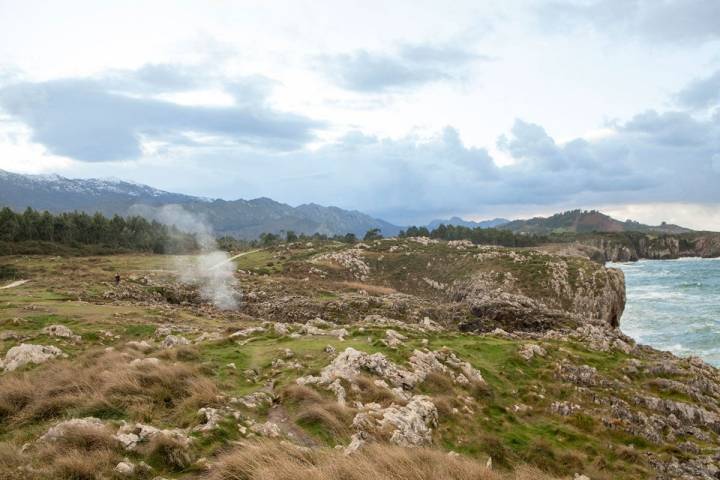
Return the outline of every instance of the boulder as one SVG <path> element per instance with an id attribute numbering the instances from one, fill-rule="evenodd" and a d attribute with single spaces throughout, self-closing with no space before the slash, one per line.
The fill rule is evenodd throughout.
<path id="1" fill-rule="evenodd" d="M 189 340 L 181 336 L 167 335 L 161 344 L 162 348 L 172 348 L 178 346 L 187 345 L 191 344 Z"/>
<path id="2" fill-rule="evenodd" d="M 259 435 L 270 438 L 276 438 L 280 437 L 281 433 L 280 429 L 277 424 L 269 421 L 263 423 L 257 423 L 253 424 L 250 428 L 251 431 Z"/>
<path id="3" fill-rule="evenodd" d="M 383 341 L 384 344 L 390 348 L 396 348 L 402 344 L 408 338 L 403 335 L 392 329 L 388 329 L 386 332 L 385 338 Z"/>
<path id="4" fill-rule="evenodd" d="M 129 477 L 134 476 L 135 472 L 135 465 L 128 461 L 120 461 L 116 466 L 113 471 L 122 476 Z"/>
<path id="5" fill-rule="evenodd" d="M 105 428 L 105 424 L 100 419 L 93 417 L 86 417 L 84 418 L 76 418 L 63 421 L 49 428 L 46 433 L 39 438 L 39 441 L 46 442 L 52 442 L 60 440 L 64 438 L 67 432 L 76 429 L 87 429 L 100 430 Z"/>
<path id="6" fill-rule="evenodd" d="M 23 344 L 11 348 L 7 353 L 4 360 L 0 364 L 4 371 L 12 371 L 25 365 L 30 363 L 35 364 L 40 364 L 50 360 L 64 355 L 60 349 L 54 346 L 48 346 L 29 344 Z"/>
<path id="7" fill-rule="evenodd" d="M 528 361 L 535 356 L 544 357 L 547 353 L 545 349 L 539 345 L 535 344 L 523 344 L 518 351 L 518 355 L 525 360 Z"/>
<path id="8" fill-rule="evenodd" d="M 140 423 L 130 424 L 123 422 L 123 424 L 114 436 L 123 446 L 126 450 L 133 451 L 141 443 L 146 442 L 158 435 L 173 439 L 182 448 L 189 451 L 193 439 L 187 435 L 184 430 L 176 429 L 161 429 L 148 425 Z"/>
<path id="9" fill-rule="evenodd" d="M 394 429 L 389 441 L 402 446 L 417 446 L 428 445 L 432 443 L 432 427 L 437 425 L 438 414 L 435 406 L 429 397 L 417 394 L 406 406 L 391 406 L 383 411 L 383 416 L 379 423 L 382 428 L 392 427 Z"/>
<path id="10" fill-rule="evenodd" d="M 193 429 L 195 431 L 199 431 L 204 432 L 211 431 L 217 428 L 219 423 L 223 417 L 221 413 L 218 409 L 210 407 L 204 407 L 199 409 L 198 414 L 201 419 L 202 423 Z"/>
<path id="11" fill-rule="evenodd" d="M 58 324 L 53 325 L 49 325 L 42 329 L 42 332 L 47 335 L 56 337 L 65 338 L 76 342 L 81 340 L 81 337 L 79 335 L 75 335 L 68 327 Z"/>

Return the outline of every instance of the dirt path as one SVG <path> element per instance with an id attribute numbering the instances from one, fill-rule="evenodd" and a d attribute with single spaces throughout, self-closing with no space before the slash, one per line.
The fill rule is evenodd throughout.
<path id="1" fill-rule="evenodd" d="M 234 260 L 240 257 L 257 252 L 262 250 L 264 249 L 256 249 L 251 251 L 243 252 L 234 256 L 215 265 L 211 266 L 208 270 L 212 270 L 217 268 Z"/>
<path id="2" fill-rule="evenodd" d="M 318 446 L 318 443 L 309 435 L 290 420 L 287 411 L 280 405 L 275 405 L 269 410 L 267 420 L 276 424 L 277 424 L 281 432 L 302 446 L 309 447 L 313 447 Z"/>
<path id="3" fill-rule="evenodd" d="M 22 285 L 30 281 L 28 280 L 17 280 L 7 285 L 0 287 L 0 290 L 12 288 Z"/>

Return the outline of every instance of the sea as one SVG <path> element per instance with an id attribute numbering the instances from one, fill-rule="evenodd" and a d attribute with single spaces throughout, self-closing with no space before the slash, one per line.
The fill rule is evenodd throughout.
<path id="1" fill-rule="evenodd" d="M 644 260 L 628 263 L 608 263 L 607 266 L 623 269 L 625 275 L 627 300 L 626 307 L 620 323 L 621 330 L 638 342 L 682 356 L 698 356 L 713 365 L 720 366 L 720 259 L 683 258 L 675 260 Z"/>

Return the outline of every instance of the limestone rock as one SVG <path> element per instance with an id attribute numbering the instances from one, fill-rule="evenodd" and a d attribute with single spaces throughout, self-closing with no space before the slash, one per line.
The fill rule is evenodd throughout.
<path id="1" fill-rule="evenodd" d="M 250 409 L 255 409 L 265 405 L 271 405 L 273 402 L 273 398 L 271 394 L 263 391 L 254 392 L 239 398 L 232 398 L 230 403 L 239 404 Z"/>
<path id="2" fill-rule="evenodd" d="M 68 339 L 76 342 L 81 340 L 81 336 L 73 334 L 70 328 L 63 325 L 57 324 L 53 325 L 49 325 L 42 329 L 42 332 L 50 336 L 58 337 Z"/>
<path id="3" fill-rule="evenodd" d="M 145 424 L 140 423 L 130 424 L 123 422 L 123 424 L 118 430 L 114 437 L 123 445 L 126 450 L 133 451 L 141 443 L 147 442 L 156 436 L 163 436 L 175 440 L 179 446 L 180 446 L 188 452 L 192 442 L 192 438 L 188 436 L 183 430 L 177 429 L 161 429 Z"/>
<path id="4" fill-rule="evenodd" d="M 251 431 L 259 435 L 270 438 L 276 438 L 280 437 L 281 433 L 279 426 L 275 423 L 268 421 L 264 423 L 257 423 L 253 424 L 250 428 Z"/>
<path id="5" fill-rule="evenodd" d="M 135 475 L 135 465 L 128 461 L 120 461 L 113 470 L 121 476 L 129 477 Z"/>
<path id="6" fill-rule="evenodd" d="M 430 397 L 419 395 L 414 397 L 406 406 L 398 407 L 390 407 L 384 410 L 382 419 L 379 421 L 381 427 L 391 426 L 395 429 L 390 438 L 391 442 L 395 443 L 402 446 L 415 446 L 428 445 L 432 443 L 432 427 L 437 425 L 437 410 Z"/>
<path id="7" fill-rule="evenodd" d="M 389 328 L 386 332 L 385 338 L 383 341 L 384 344 L 390 348 L 396 348 L 402 344 L 407 338 L 407 337 Z"/>
<path id="8" fill-rule="evenodd" d="M 87 417 L 83 418 L 75 418 L 60 422 L 48 429 L 46 433 L 39 438 L 39 441 L 48 442 L 58 441 L 64 438 L 67 432 L 76 429 L 90 429 L 99 430 L 105 428 L 104 424 L 100 419 L 93 417 Z"/>
<path id="9" fill-rule="evenodd" d="M 25 365 L 30 363 L 35 364 L 40 364 L 50 360 L 64 355 L 60 349 L 54 346 L 48 346 L 29 344 L 23 344 L 11 348 L 7 353 L 4 360 L 0 362 L 0 366 L 6 371 L 12 371 Z"/>
<path id="10" fill-rule="evenodd" d="M 171 335 L 167 335 L 164 339 L 161 345 L 164 348 L 172 348 L 177 346 L 188 345 L 190 344 L 189 340 L 184 337 L 180 336 Z"/>
<path id="11" fill-rule="evenodd" d="M 551 412 L 563 416 L 567 416 L 571 415 L 577 411 L 581 410 L 581 406 L 567 401 L 558 401 L 552 403 L 550 407 Z"/>
<path id="12" fill-rule="evenodd" d="M 422 395 L 414 395 L 406 405 L 400 406 L 395 404 L 383 409 L 379 404 L 373 403 L 364 405 L 361 411 L 355 415 L 352 426 L 358 431 L 355 446 L 361 446 L 361 440 L 380 431 L 390 434 L 390 441 L 403 446 L 418 446 L 429 445 L 432 441 L 432 428 L 437 425 L 437 409 L 429 397 Z"/>
<path id="13" fill-rule="evenodd" d="M 230 335 L 230 338 L 247 337 L 256 333 L 266 332 L 266 329 L 262 327 L 249 327 L 235 332 Z"/>
<path id="14" fill-rule="evenodd" d="M 530 343 L 528 344 L 523 344 L 517 353 L 521 356 L 520 357 L 527 361 L 531 359 L 535 356 L 544 357 L 547 353 L 545 349 L 541 345 L 535 344 Z"/>
<path id="15" fill-rule="evenodd" d="M 198 414 L 201 419 L 202 423 L 193 429 L 195 431 L 199 431 L 204 432 L 211 431 L 217 428 L 219 423 L 223 417 L 221 413 L 218 409 L 210 407 L 204 407 L 199 409 Z"/>

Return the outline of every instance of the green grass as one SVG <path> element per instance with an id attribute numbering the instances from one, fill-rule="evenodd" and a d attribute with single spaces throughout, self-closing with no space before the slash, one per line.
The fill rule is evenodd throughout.
<path id="1" fill-rule="evenodd" d="M 132 324 L 124 326 L 124 335 L 132 338 L 136 338 L 147 339 L 153 335 L 157 328 L 154 324 Z"/>
<path id="2" fill-rule="evenodd" d="M 277 259 L 272 250 L 260 250 L 240 257 L 234 261 L 238 269 L 255 272 L 261 274 L 269 274 L 281 272 L 284 270 L 285 261 L 278 258 Z"/>

